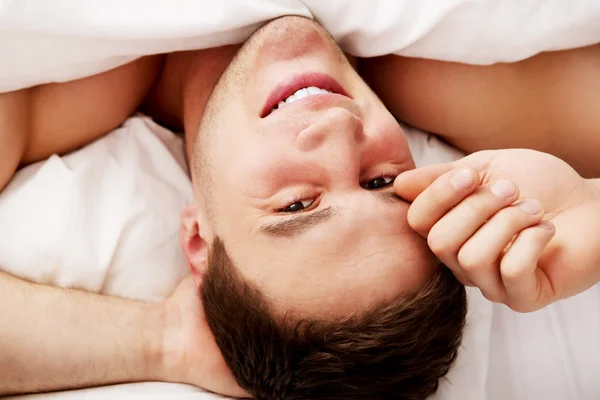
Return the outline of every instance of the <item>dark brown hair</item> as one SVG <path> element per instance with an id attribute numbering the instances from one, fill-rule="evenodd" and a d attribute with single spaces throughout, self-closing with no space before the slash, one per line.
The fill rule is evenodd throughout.
<path id="1" fill-rule="evenodd" d="M 201 292 L 207 320 L 225 360 L 242 388 L 259 400 L 297 400 L 317 399 L 340 400 L 363 399 L 376 400 L 405 399 L 410 400 L 425 399 L 437 390 L 439 381 L 448 371 L 455 359 L 460 345 L 466 316 L 466 296 L 464 287 L 458 283 L 447 268 L 440 268 L 425 286 L 415 293 L 402 296 L 356 315 L 335 321 L 301 320 L 277 316 L 260 291 L 251 283 L 242 278 L 236 270 L 221 241 L 217 237 L 210 251 L 209 266 Z"/>

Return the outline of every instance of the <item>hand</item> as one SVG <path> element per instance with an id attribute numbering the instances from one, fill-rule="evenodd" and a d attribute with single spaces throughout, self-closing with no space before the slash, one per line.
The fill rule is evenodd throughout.
<path id="1" fill-rule="evenodd" d="M 164 364 L 163 369 L 167 376 L 165 380 L 176 382 L 192 384 L 210 391 L 228 396 L 246 398 L 250 397 L 245 391 L 240 388 L 225 362 L 205 319 L 204 313 L 197 287 L 191 276 L 182 281 L 174 292 L 163 304 L 166 324 L 163 342 L 165 348 L 163 352 Z"/>
<path id="2" fill-rule="evenodd" d="M 600 203 L 598 191 L 590 182 L 583 179 L 568 165 L 559 159 L 547 154 L 529 150 L 480 151 L 453 163 L 436 165 L 402 173 L 394 183 L 397 194 L 412 203 L 408 215 L 408 222 L 413 229 L 428 239 L 429 245 L 438 258 L 450 268 L 462 283 L 477 286 L 489 300 L 506 304 L 516 311 L 527 312 L 539 309 L 555 301 L 579 293 L 600 281 Z"/>

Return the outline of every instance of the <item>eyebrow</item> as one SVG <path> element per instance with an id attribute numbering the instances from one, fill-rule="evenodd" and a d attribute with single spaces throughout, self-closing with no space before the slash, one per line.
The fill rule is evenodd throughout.
<path id="1" fill-rule="evenodd" d="M 330 206 L 316 212 L 309 214 L 302 214 L 295 216 L 288 217 L 264 224 L 259 229 L 260 232 L 275 236 L 284 237 L 292 237 L 300 235 L 310 229 L 329 220 L 333 217 L 341 212 L 341 207 Z M 377 199 L 386 204 L 396 204 L 405 201 L 397 195 L 393 190 L 387 190 L 385 191 L 377 191 L 373 192 Z"/>
<path id="2" fill-rule="evenodd" d="M 292 237 L 297 236 L 316 226 L 329 220 L 336 215 L 340 213 L 341 209 L 339 207 L 329 206 L 328 207 L 310 214 L 302 214 L 295 216 L 280 218 L 279 220 L 267 223 L 263 225 L 259 228 L 259 231 L 270 235 L 284 237 Z"/>

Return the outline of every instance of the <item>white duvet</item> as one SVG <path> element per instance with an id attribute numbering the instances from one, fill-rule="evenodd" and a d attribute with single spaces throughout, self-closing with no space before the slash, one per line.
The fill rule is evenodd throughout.
<path id="1" fill-rule="evenodd" d="M 192 197 L 191 185 L 187 173 L 182 140 L 144 116 L 130 118 L 120 129 L 71 155 L 52 158 L 21 170 L 0 197 L 0 265 L 13 274 L 42 283 L 81 288 L 92 291 L 140 299 L 157 300 L 167 295 L 186 272 L 186 265 L 178 242 L 179 214 Z M 600 339 L 600 287 L 596 286 L 585 293 L 532 314 L 517 314 L 500 305 L 491 305 L 475 290 L 469 290 L 469 313 L 465 339 L 456 365 L 435 398 L 446 400 L 538 400 L 596 400 L 600 398 Z M 205 400 L 219 398 L 190 386 L 160 383 L 143 383 L 33 396 L 21 396 L 28 400 L 47 397 L 62 400 L 77 399 L 82 397 L 105 398 L 167 394 L 169 398 L 180 397 Z M 461 153 L 431 136 L 406 128 L 409 144 L 418 166 L 457 159 Z"/>
<path id="2" fill-rule="evenodd" d="M 329 31 L 345 50 L 359 56 L 372 56 L 393 53 L 411 56 L 479 64 L 521 60 L 539 52 L 583 46 L 600 41 L 600 0 L 0 0 L 0 92 L 12 90 L 47 82 L 69 80 L 103 71 L 125 63 L 141 55 L 209 47 L 242 42 L 259 26 L 268 20 L 285 15 L 299 15 L 316 19 Z"/>

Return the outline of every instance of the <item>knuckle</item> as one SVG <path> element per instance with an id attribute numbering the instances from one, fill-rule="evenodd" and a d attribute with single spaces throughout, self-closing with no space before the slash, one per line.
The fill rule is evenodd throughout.
<path id="1" fill-rule="evenodd" d="M 432 229 L 427 238 L 427 242 L 429 247 L 433 253 L 439 256 L 447 255 L 453 252 L 451 245 L 447 239 L 442 235 L 437 232 L 436 228 Z"/>
<path id="2" fill-rule="evenodd" d="M 410 227 L 414 230 L 420 233 L 421 233 L 427 230 L 427 228 L 425 224 L 425 221 L 420 217 L 420 213 L 414 207 L 410 207 L 407 214 L 407 221 Z"/>
<path id="3" fill-rule="evenodd" d="M 514 281 L 520 279 L 522 269 L 521 266 L 517 265 L 512 261 L 506 261 L 504 258 L 500 263 L 500 271 L 503 278 L 508 281 Z"/>
<path id="4" fill-rule="evenodd" d="M 501 267 L 501 274 L 504 281 L 509 282 L 514 282 L 518 280 L 521 276 L 521 274 L 517 268 L 507 268 Z"/>
<path id="5" fill-rule="evenodd" d="M 466 273 L 475 271 L 483 266 L 486 262 L 485 258 L 475 252 L 463 247 L 458 253 L 457 258 L 458 262 Z"/>
<path id="6" fill-rule="evenodd" d="M 503 298 L 496 293 L 492 293 L 486 290 L 481 289 L 480 291 L 485 298 L 491 302 L 498 303 L 503 303 Z"/>
<path id="7" fill-rule="evenodd" d="M 427 238 L 427 243 L 429 247 L 433 252 L 437 254 L 445 249 L 445 244 L 444 244 L 442 239 L 432 231 L 433 232 L 430 232 Z"/>
<path id="8" fill-rule="evenodd" d="M 535 305 L 520 301 L 508 300 L 505 304 L 512 310 L 519 313 L 527 313 L 535 311 L 538 309 Z"/>

